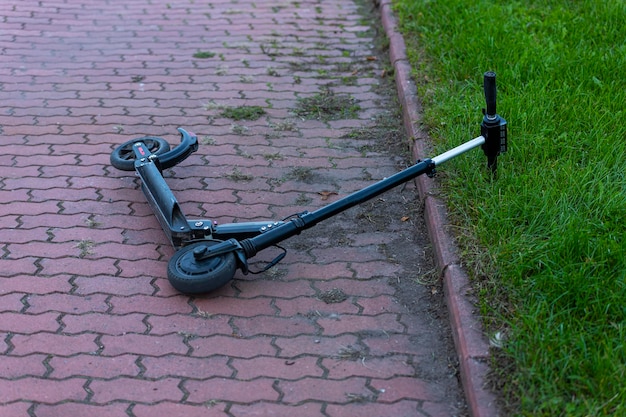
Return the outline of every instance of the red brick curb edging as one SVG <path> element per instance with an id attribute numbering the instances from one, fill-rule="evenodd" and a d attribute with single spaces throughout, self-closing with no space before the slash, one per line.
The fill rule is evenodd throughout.
<path id="1" fill-rule="evenodd" d="M 443 278 L 443 287 L 460 368 L 461 381 L 470 412 L 473 417 L 495 417 L 499 415 L 496 403 L 496 397 L 487 387 L 489 348 L 479 317 L 474 313 L 474 306 L 466 291 L 470 288 L 469 278 L 461 266 L 454 241 L 447 231 L 447 217 L 445 204 L 433 194 L 434 184 L 429 177 L 421 176 L 416 180 L 421 200 L 424 200 L 424 214 L 429 235 L 435 254 L 437 266 Z M 411 77 L 411 67 L 406 54 L 406 46 L 403 38 L 398 29 L 397 20 L 391 7 L 392 0 L 380 0 L 379 5 L 383 27 L 390 42 L 390 61 L 394 68 L 399 100 L 402 106 L 404 123 L 407 134 L 414 139 L 413 159 L 426 158 L 427 136 L 420 128 L 421 120 L 421 109 L 417 96 L 415 84 Z"/>

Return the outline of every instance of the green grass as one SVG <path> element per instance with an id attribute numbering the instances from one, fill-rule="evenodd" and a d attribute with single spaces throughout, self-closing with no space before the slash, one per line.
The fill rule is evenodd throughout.
<path id="1" fill-rule="evenodd" d="M 266 114 L 265 110 L 259 106 L 240 106 L 238 107 L 228 107 L 224 108 L 220 114 L 224 117 L 232 119 L 238 121 L 244 120 L 248 120 L 252 121 L 257 120 L 261 117 Z"/>
<path id="2" fill-rule="evenodd" d="M 350 96 L 345 94 L 336 94 L 329 88 L 322 88 L 320 92 L 312 96 L 298 99 L 297 105 L 294 113 L 299 116 L 309 119 L 315 119 L 325 121 L 356 117 L 361 109 L 356 100 Z"/>
<path id="3" fill-rule="evenodd" d="M 470 153 L 446 164 L 440 176 L 463 254 L 479 296 L 481 312 L 490 331 L 502 330 L 506 336 L 501 350 L 493 349 L 495 378 L 509 415 L 546 416 L 626 415 L 626 75 L 626 5 L 624 0 L 468 1 L 395 0 L 395 4 L 407 42 L 415 77 L 424 104 L 426 125 L 439 152 L 479 134 L 480 108 L 484 106 L 481 75 L 488 69 L 498 73 L 498 111 L 509 122 L 510 152 L 499 159 L 498 180 L 490 181 L 485 171 L 476 169 L 485 162 L 481 152 Z"/>
<path id="4" fill-rule="evenodd" d="M 216 55 L 214 52 L 208 51 L 199 51 L 193 54 L 194 59 L 195 58 L 200 59 L 206 59 L 214 57 Z"/>

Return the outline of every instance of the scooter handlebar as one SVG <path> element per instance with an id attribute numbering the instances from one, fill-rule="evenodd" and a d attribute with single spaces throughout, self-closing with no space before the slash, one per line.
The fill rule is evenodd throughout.
<path id="1" fill-rule="evenodd" d="M 481 125 L 481 134 L 485 141 L 482 148 L 487 158 L 487 164 L 491 169 L 494 174 L 497 168 L 497 156 L 507 151 L 507 121 L 498 115 L 496 109 L 496 75 L 494 71 L 489 71 L 484 74 L 484 90 L 486 103 L 487 107 L 484 111 L 484 116 Z"/>
<path id="2" fill-rule="evenodd" d="M 495 118 L 497 113 L 496 98 L 497 94 L 496 89 L 496 75 L 494 71 L 489 71 L 484 74 L 484 91 L 486 103 L 486 116 L 491 119 Z"/>

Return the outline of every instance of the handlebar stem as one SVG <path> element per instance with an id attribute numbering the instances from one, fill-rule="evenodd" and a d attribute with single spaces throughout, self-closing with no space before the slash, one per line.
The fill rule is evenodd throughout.
<path id="1" fill-rule="evenodd" d="M 481 136 L 485 139 L 481 147 L 487 157 L 487 165 L 495 175 L 497 168 L 497 156 L 507 151 L 507 124 L 506 120 L 497 114 L 497 108 L 496 75 L 494 71 L 489 71 L 484 74 L 484 90 L 486 105 L 486 109 L 483 111 L 484 115 L 481 125 Z"/>

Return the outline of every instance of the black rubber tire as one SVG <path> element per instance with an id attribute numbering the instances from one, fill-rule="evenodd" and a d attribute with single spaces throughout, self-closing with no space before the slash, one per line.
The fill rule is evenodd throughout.
<path id="1" fill-rule="evenodd" d="M 237 268 L 236 258 L 234 253 L 228 253 L 204 260 L 197 261 L 193 253 L 196 249 L 220 243 L 220 241 L 214 240 L 207 240 L 182 247 L 170 260 L 168 264 L 168 279 L 171 285 L 180 292 L 190 294 L 198 294 L 210 292 L 223 286 L 233 278 Z"/>
<path id="2" fill-rule="evenodd" d="M 170 146 L 168 142 L 161 138 L 148 136 L 130 140 L 117 147 L 110 155 L 110 162 L 113 167 L 123 171 L 133 171 L 136 158 L 133 149 L 134 143 L 142 142 L 147 146 L 152 154 L 160 155 L 170 150 Z"/>

